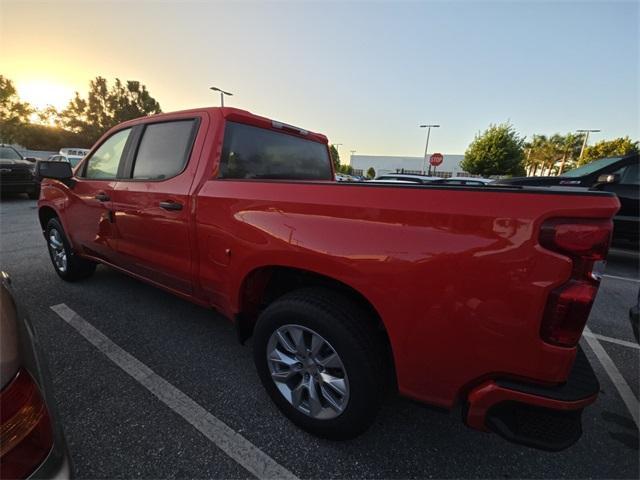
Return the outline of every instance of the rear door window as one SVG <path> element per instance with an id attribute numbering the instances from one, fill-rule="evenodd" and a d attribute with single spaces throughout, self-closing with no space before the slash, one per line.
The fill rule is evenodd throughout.
<path id="1" fill-rule="evenodd" d="M 225 128 L 224 144 L 220 162 L 219 178 L 238 179 L 288 179 L 311 180 L 332 180 L 331 165 L 327 145 L 291 135 L 234 122 L 227 122 Z"/>
<path id="2" fill-rule="evenodd" d="M 181 173 L 185 167 L 189 157 L 195 136 L 196 124 L 194 119 L 187 120 L 173 121 L 146 125 L 140 141 L 133 168 L 133 180 L 161 180 L 173 177 Z"/>

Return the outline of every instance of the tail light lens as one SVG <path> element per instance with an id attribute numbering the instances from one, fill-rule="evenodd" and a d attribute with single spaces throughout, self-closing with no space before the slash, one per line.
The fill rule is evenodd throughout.
<path id="1" fill-rule="evenodd" d="M 37 385 L 26 370 L 21 369 L 13 379 L 0 394 L 0 478 L 25 478 L 35 470 L 47 456 L 53 445 L 53 435 L 49 413 Z"/>
<path id="2" fill-rule="evenodd" d="M 573 264 L 571 279 L 566 283 L 552 291 L 548 298 L 541 327 L 541 337 L 545 342 L 566 347 L 573 347 L 578 343 L 588 317 L 599 286 L 599 276 L 606 257 L 613 228 L 611 220 L 565 219 L 554 219 L 546 222 L 541 226 L 540 244 L 545 248 L 569 257 Z"/>

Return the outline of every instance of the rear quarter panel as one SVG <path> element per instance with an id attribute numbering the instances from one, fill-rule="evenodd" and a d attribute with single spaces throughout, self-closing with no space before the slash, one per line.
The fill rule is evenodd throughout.
<path id="1" fill-rule="evenodd" d="M 253 269 L 270 265 L 290 266 L 330 276 L 356 289 L 370 301 L 384 322 L 392 345 L 400 391 L 409 397 L 449 407 L 463 390 L 488 376 L 504 374 L 547 382 L 564 381 L 575 357 L 575 349 L 560 348 L 543 343 L 539 336 L 540 321 L 548 292 L 568 279 L 572 263 L 566 258 L 545 250 L 536 243 L 540 223 L 551 217 L 610 218 L 619 206 L 616 198 L 607 196 L 542 194 L 448 187 L 394 187 L 379 185 L 214 180 L 206 182 L 200 192 L 196 211 L 197 239 L 200 254 L 199 279 L 212 304 L 230 316 L 238 312 L 242 282 Z"/>

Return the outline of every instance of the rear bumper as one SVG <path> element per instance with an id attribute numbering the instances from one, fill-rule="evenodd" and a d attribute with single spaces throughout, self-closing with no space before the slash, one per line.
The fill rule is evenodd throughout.
<path id="1" fill-rule="evenodd" d="M 468 426 L 482 431 L 492 431 L 513 442 L 541 449 L 555 451 L 562 450 L 574 444 L 582 435 L 581 420 L 582 409 L 596 400 L 600 385 L 591 366 L 583 351 L 579 347 L 573 368 L 565 384 L 547 387 L 509 380 L 490 380 L 473 389 L 468 397 L 468 406 L 465 419 Z"/>

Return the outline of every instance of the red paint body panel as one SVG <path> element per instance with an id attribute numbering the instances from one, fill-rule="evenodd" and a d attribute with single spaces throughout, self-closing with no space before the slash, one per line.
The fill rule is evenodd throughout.
<path id="1" fill-rule="evenodd" d="M 448 407 L 452 405 L 460 392 L 479 378 L 500 374 L 520 376 L 548 383 L 563 382 L 572 365 L 576 349 L 554 347 L 540 340 L 540 322 L 548 291 L 568 280 L 571 270 L 570 260 L 537 246 L 538 227 L 545 218 L 561 216 L 608 217 L 616 208 L 616 199 L 584 196 L 573 199 L 548 195 L 472 190 L 392 187 L 211 180 L 200 190 L 196 215 L 198 249 L 203 256 L 200 266 L 200 279 L 215 306 L 230 316 L 238 312 L 242 282 L 253 269 L 271 265 L 288 266 L 316 272 L 336 279 L 352 287 L 370 301 L 383 320 L 393 347 L 400 392 L 416 399 Z M 223 253 L 228 248 L 232 253 L 226 265 Z"/>
<path id="2" fill-rule="evenodd" d="M 154 116 L 129 122 L 125 125 L 197 116 L 202 120 L 189 163 L 181 175 L 161 182 L 100 182 L 113 191 L 111 206 L 116 220 L 106 230 L 100 210 L 81 216 L 82 209 L 90 211 L 89 187 L 81 179 L 72 189 L 56 181 L 44 180 L 39 206 L 55 208 L 78 253 L 105 260 L 121 269 L 196 302 L 210 305 L 232 319 L 241 311 L 243 286 L 253 271 L 270 266 L 292 267 L 331 277 L 353 288 L 368 300 L 382 319 L 391 343 L 400 393 L 428 403 L 449 407 L 476 386 L 492 377 L 509 376 L 547 384 L 564 382 L 572 366 L 576 349 L 551 346 L 540 339 L 540 323 L 549 292 L 569 279 L 572 268 L 571 259 L 544 249 L 537 243 L 541 222 L 553 217 L 610 219 L 620 207 L 615 196 L 494 188 L 392 186 L 381 184 L 216 179 L 226 119 L 276 130 L 270 120 L 231 108 L 214 108 Z M 181 212 L 158 211 L 157 203 L 167 198 L 185 203 Z M 310 132 L 304 137 L 326 144 L 327 138 Z"/>

